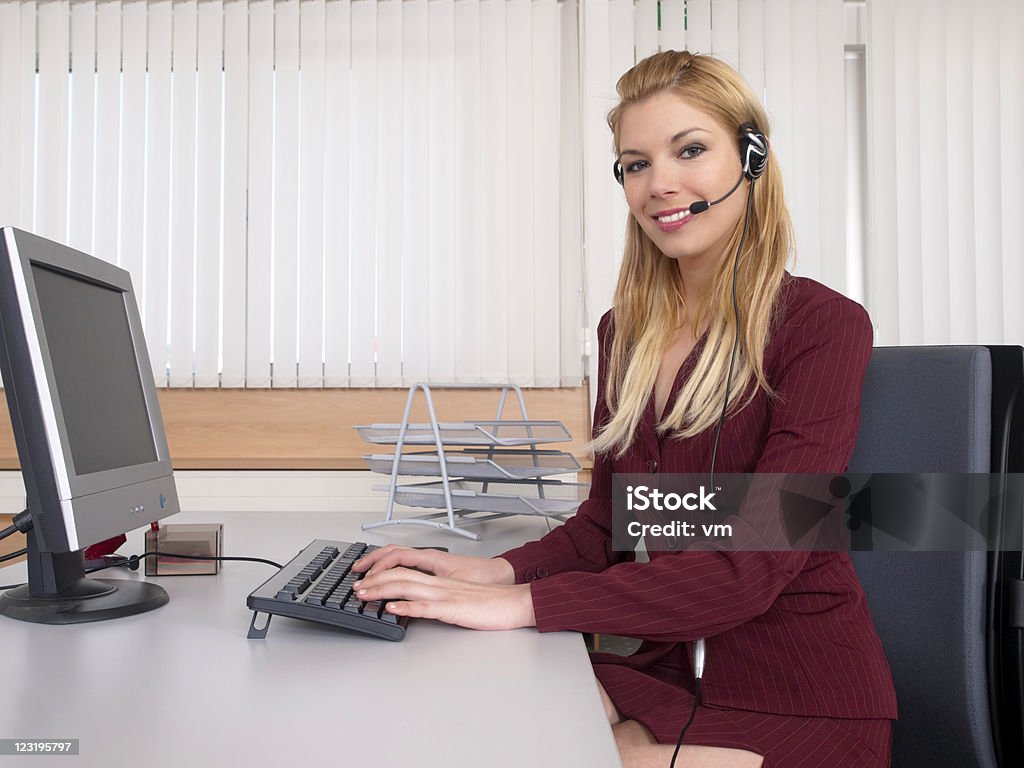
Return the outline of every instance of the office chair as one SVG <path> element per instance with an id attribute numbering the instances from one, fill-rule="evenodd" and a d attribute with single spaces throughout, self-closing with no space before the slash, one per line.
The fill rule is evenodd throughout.
<path id="1" fill-rule="evenodd" d="M 896 768 L 959 766 L 966 768 L 1005 768 L 1022 764 L 1021 671 L 1021 632 L 1013 628 L 1013 599 L 1020 599 L 1020 554 L 979 551 L 853 552 L 852 557 L 893 672 L 900 715 L 894 728 L 892 765 Z M 864 384 L 859 433 L 849 473 L 1020 473 L 1024 427 L 1022 384 L 1024 352 L 1020 347 L 967 347 L 894 347 L 874 349 Z M 924 530 L 920 541 L 927 546 L 930 531 Z M 1006 514 L 1020 514 L 1019 507 Z"/>

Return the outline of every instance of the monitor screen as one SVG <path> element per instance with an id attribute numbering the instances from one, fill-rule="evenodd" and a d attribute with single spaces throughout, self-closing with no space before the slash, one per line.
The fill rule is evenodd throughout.
<path id="1" fill-rule="evenodd" d="M 76 474 L 82 475 L 157 461 L 157 457 L 122 292 L 33 263 L 32 269 L 54 377 L 58 391 Z"/>
<path id="2" fill-rule="evenodd" d="M 83 549 L 176 513 L 179 506 L 156 389 L 130 273 L 106 261 L 24 231 L 7 227 L 0 229 L 0 368 L 26 490 L 28 585 L 0 592 L 0 615 L 33 622 L 60 623 L 98 621 L 150 610 L 167 602 L 167 593 L 156 584 L 135 580 L 86 578 Z"/>

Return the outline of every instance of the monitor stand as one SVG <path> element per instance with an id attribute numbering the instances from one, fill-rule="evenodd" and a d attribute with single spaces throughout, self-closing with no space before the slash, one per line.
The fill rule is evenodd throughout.
<path id="1" fill-rule="evenodd" d="M 35 530 L 30 530 L 27 535 L 28 584 L 0 594 L 0 614 L 13 619 L 46 624 L 67 624 L 99 621 L 133 615 L 155 609 L 170 601 L 166 591 L 160 586 L 147 582 L 128 579 L 85 579 L 83 552 L 79 551 L 66 553 L 39 552 Z"/>

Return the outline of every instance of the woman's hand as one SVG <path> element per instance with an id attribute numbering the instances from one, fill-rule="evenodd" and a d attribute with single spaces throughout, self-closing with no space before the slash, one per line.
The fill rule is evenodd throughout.
<path id="1" fill-rule="evenodd" d="M 414 549 L 392 545 L 387 545 L 365 556 L 354 563 L 353 570 L 365 574 L 364 579 L 397 567 L 411 568 L 441 577 L 480 584 L 513 585 L 515 581 L 514 570 L 509 562 L 501 558 L 486 558 L 456 555 L 432 549 Z"/>
<path id="2" fill-rule="evenodd" d="M 397 566 L 368 575 L 355 585 L 357 598 L 366 601 L 388 601 L 384 610 L 399 616 L 434 619 L 464 627 L 483 630 L 498 630 L 532 626 L 536 623 L 529 585 L 482 584 L 434 575 Z M 473 561 L 480 558 L 461 558 Z"/>

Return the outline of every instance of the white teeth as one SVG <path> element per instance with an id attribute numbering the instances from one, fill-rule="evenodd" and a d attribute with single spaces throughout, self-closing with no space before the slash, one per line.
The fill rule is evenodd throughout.
<path id="1" fill-rule="evenodd" d="M 677 222 L 682 220 L 689 214 L 688 210 L 684 210 L 665 216 L 657 216 L 655 217 L 658 221 L 666 223 Z"/>

